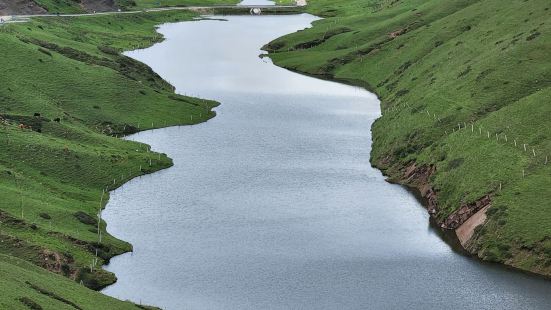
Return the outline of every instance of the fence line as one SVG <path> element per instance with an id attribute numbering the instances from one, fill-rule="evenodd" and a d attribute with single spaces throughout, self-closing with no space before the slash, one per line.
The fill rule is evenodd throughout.
<path id="1" fill-rule="evenodd" d="M 536 152 L 536 147 L 531 147 L 531 153 L 528 144 L 522 143 L 521 152 L 523 149 L 527 156 L 535 160 L 536 164 L 540 162 L 539 159 L 543 162 L 543 166 L 547 166 L 549 161 L 548 156 L 540 152 Z M 450 136 L 468 128 L 467 122 L 463 122 L 463 124 L 459 123 L 455 126 L 447 125 L 448 129 L 444 128 L 443 131 L 446 136 Z M 491 131 L 495 133 L 497 143 L 503 140 L 505 144 L 509 145 L 509 138 L 503 130 L 499 131 L 491 130 L 486 130 L 486 139 L 490 139 Z M 392 106 L 383 111 L 383 116 L 390 113 L 397 112 L 401 112 L 405 110 L 402 106 L 409 108 L 412 107 L 407 103 L 397 102 Z M 425 113 L 432 119 L 437 121 L 438 123 L 442 123 L 441 118 L 436 113 L 432 113 L 427 109 L 425 109 Z M 475 129 L 475 122 L 470 122 L 470 130 L 474 135 Z M 515 149 L 518 149 L 518 141 L 515 137 L 510 145 L 514 145 Z M 482 137 L 483 127 L 481 126 L 476 126 L 478 129 L 478 135 Z M 526 170 L 522 168 L 522 178 L 526 177 Z M 541 157 L 537 156 L 541 153 Z M 451 128 L 451 130 L 447 130 Z"/>

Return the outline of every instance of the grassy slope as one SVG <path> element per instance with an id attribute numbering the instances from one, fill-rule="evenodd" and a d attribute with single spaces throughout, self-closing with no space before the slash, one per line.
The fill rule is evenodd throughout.
<path id="1" fill-rule="evenodd" d="M 154 30 L 155 25 L 167 21 L 188 20 L 194 17 L 193 12 L 173 12 L 94 17 L 35 19 L 29 23 L 0 26 L 0 48 L 3 52 L 0 62 L 0 182 L 0 255 L 11 255 L 0 259 L 1 285 L 0 308 L 21 308 L 20 297 L 30 297 L 45 308 L 60 309 L 60 305 L 50 298 L 42 296 L 23 281 L 29 281 L 72 301 L 87 309 L 94 308 L 92 300 L 109 306 L 99 308 L 123 309 L 130 306 L 91 291 L 76 284 L 82 281 L 87 287 L 98 288 L 113 282 L 116 278 L 99 267 L 114 255 L 130 250 L 131 246 L 106 234 L 104 221 L 99 224 L 102 238 L 100 243 L 96 222 L 98 210 L 106 203 L 109 195 L 101 192 L 117 187 L 135 176 L 169 167 L 172 161 L 164 155 L 150 152 L 147 145 L 122 140 L 113 137 L 141 130 L 178 124 L 192 124 L 204 121 L 215 115 L 211 110 L 215 102 L 175 95 L 172 87 L 142 64 L 120 55 L 119 51 L 149 45 L 162 39 Z M 66 276 L 76 281 L 61 281 L 57 275 L 30 267 L 17 259 L 24 260 Z M 29 128 L 18 128 L 21 123 Z M 18 265 L 24 265 L 18 273 Z"/>
<path id="2" fill-rule="evenodd" d="M 526 270 L 551 275 L 551 164 L 545 164 L 547 155 L 551 161 L 551 103 L 551 61 L 548 54 L 551 49 L 551 5 L 546 0 L 460 0 L 456 1 L 426 0 L 363 1 L 355 0 L 310 0 L 309 11 L 327 18 L 315 23 L 315 27 L 276 40 L 267 47 L 277 65 L 306 73 L 344 80 L 367 87 L 378 93 L 382 100 L 383 116 L 373 126 L 374 143 L 371 162 L 398 179 L 403 173 L 403 168 L 414 162 L 419 166 L 433 165 L 437 169 L 430 181 L 438 196 L 438 219 L 443 220 L 463 204 L 473 202 L 488 193 L 494 194 L 487 223 L 476 231 L 475 236 L 467 246 L 470 251 L 487 260 L 505 263 Z M 390 32 L 401 32 L 391 39 Z"/>
<path id="3" fill-rule="evenodd" d="M 40 305 L 41 309 L 76 309 L 69 302 L 74 304 L 83 309 L 140 309 L 130 302 L 123 302 L 86 288 L 76 284 L 72 281 L 64 277 L 52 274 L 25 261 L 12 257 L 0 255 L 0 277 L 3 279 L 0 282 L 0 290 L 2 293 L 0 300 L 0 309 L 34 309 L 26 305 L 33 303 Z"/>
<path id="4" fill-rule="evenodd" d="M 112 9 L 113 11 L 119 8 L 126 10 L 135 10 L 149 8 L 173 6 L 204 6 L 228 4 L 235 4 L 241 1 L 236 0 L 114 0 L 115 5 Z M 81 6 L 79 2 L 74 0 L 35 0 L 35 2 L 48 11 L 52 13 L 84 13 L 88 10 L 85 7 Z"/>

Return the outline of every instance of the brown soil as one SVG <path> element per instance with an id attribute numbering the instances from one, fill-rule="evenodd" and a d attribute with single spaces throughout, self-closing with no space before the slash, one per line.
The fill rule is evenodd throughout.
<path id="1" fill-rule="evenodd" d="M 78 271 L 73 265 L 72 267 L 73 260 L 59 253 L 46 249 L 42 249 L 39 254 L 40 259 L 41 261 L 40 266 L 43 268 L 55 273 L 64 275 L 74 280 Z"/>
<path id="2" fill-rule="evenodd" d="M 491 204 L 491 195 L 485 195 L 474 202 L 466 204 L 461 205 L 461 207 L 446 218 L 446 220 L 441 224 L 442 228 L 451 229 L 456 229 L 464 223 L 480 210 L 487 207 Z"/>
<path id="3" fill-rule="evenodd" d="M 406 167 L 402 172 L 402 176 L 399 182 L 418 189 L 422 197 L 426 199 L 428 212 L 435 219 L 437 224 L 443 229 L 455 231 L 463 247 L 472 236 L 475 228 L 486 220 L 485 211 L 491 206 L 491 196 L 487 194 L 474 202 L 461 205 L 460 208 L 442 220 L 438 216 L 439 212 L 438 207 L 438 196 L 431 185 L 430 180 L 431 175 L 435 173 L 436 169 L 434 166 L 418 166 L 414 163 Z"/>
<path id="4" fill-rule="evenodd" d="M 485 222 L 487 217 L 486 212 L 491 205 L 487 205 L 473 215 L 460 226 L 455 230 L 457 236 L 462 246 L 465 247 L 468 241 L 470 240 L 474 233 L 475 228 L 481 225 Z"/>

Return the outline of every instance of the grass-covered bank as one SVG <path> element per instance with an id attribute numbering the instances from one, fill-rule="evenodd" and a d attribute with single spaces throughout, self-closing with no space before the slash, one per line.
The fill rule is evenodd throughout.
<path id="1" fill-rule="evenodd" d="M 5 309 L 19 309 L 23 310 L 34 309 L 72 309 L 136 309 L 153 309 L 152 307 L 138 306 L 130 302 L 123 302 L 77 284 L 73 281 L 60 275 L 53 274 L 24 260 L 13 257 L 0 254 L 0 275 L 3 279 L 0 282 L 0 289 L 2 293 L 0 297 L 0 308 Z"/>
<path id="2" fill-rule="evenodd" d="M 145 65 L 121 55 L 121 51 L 148 46 L 163 39 L 155 30 L 155 25 L 165 22 L 191 20 L 196 14 L 185 11 L 69 18 L 38 18 L 26 23 L 0 26 L 0 48 L 3 52 L 0 61 L 0 153 L 0 266 L 0 308 L 15 309 L 60 309 L 65 308 L 102 309 L 122 309 L 136 307 L 92 291 L 85 287 L 97 289 L 114 282 L 114 275 L 101 269 L 102 265 L 115 255 L 131 250 L 132 246 L 105 233 L 106 224 L 96 216 L 108 201 L 108 192 L 134 177 L 169 167 L 172 161 L 164 155 L 150 152 L 147 145 L 121 140 L 120 136 L 158 127 L 193 124 L 205 121 L 214 116 L 212 109 L 216 102 L 176 95 L 172 87 Z"/>
<path id="3" fill-rule="evenodd" d="M 521 269 L 551 276 L 551 128 L 549 124 L 551 113 L 551 60 L 548 56 L 551 46 L 550 26 L 551 6 L 544 0 L 518 0 L 512 1 L 484 0 L 443 1 L 437 0 L 363 1 L 349 0 L 310 0 L 308 10 L 326 19 L 315 22 L 314 27 L 279 39 L 266 46 L 276 64 L 297 71 L 346 81 L 367 87 L 381 97 L 383 116 L 373 125 L 372 163 L 396 180 L 419 188 L 429 199 L 429 207 L 440 224 L 449 229 L 459 228 L 473 214 L 489 205 L 486 222 L 475 230 L 471 239 L 463 243 L 467 250 L 485 260 L 507 264 Z"/>

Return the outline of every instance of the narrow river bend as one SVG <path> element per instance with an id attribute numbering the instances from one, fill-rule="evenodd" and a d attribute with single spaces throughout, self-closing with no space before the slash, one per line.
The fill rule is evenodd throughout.
<path id="1" fill-rule="evenodd" d="M 377 97 L 362 89 L 307 77 L 284 70 L 259 57 L 261 46 L 282 35 L 308 27 L 315 17 L 308 15 L 289 16 L 233 16 L 224 21 L 206 21 L 166 24 L 158 29 L 167 40 L 148 49 L 127 53 L 132 57 L 147 64 L 176 87 L 177 92 L 221 101 L 217 117 L 201 125 L 169 128 L 140 133 L 128 138 L 146 143 L 175 159 L 173 168 L 133 180 L 114 192 L 104 214 L 110 233 L 133 244 L 136 252 L 115 257 L 107 268 L 118 276 L 118 282 L 104 290 L 104 294 L 170 309 L 418 309 L 442 308 L 463 309 L 547 309 L 551 301 L 551 286 L 549 282 L 481 263 L 453 252 L 429 225 L 427 212 L 410 193 L 401 187 L 387 183 L 379 171 L 370 167 L 371 124 L 380 114 Z"/>

